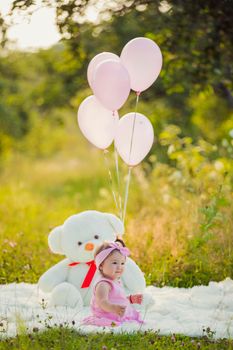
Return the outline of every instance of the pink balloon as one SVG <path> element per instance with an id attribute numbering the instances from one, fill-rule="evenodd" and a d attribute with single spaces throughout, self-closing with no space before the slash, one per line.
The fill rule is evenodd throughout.
<path id="1" fill-rule="evenodd" d="M 87 76 L 88 82 L 91 88 L 92 88 L 93 80 L 94 73 L 96 68 L 98 64 L 108 59 L 112 59 L 118 61 L 119 63 L 120 59 L 119 56 L 116 55 L 116 54 L 108 52 L 102 52 L 94 57 L 90 62 L 88 66 L 87 72 Z"/>
<path id="2" fill-rule="evenodd" d="M 101 149 L 107 149 L 111 144 L 113 140 L 115 135 L 116 129 L 119 119 L 117 112 L 116 112 L 113 117 L 113 113 L 102 106 L 95 96 L 91 95 L 84 100 L 80 105 L 78 111 L 78 123 L 81 130 L 83 134 L 92 144 Z"/>
<path id="3" fill-rule="evenodd" d="M 137 92 L 141 92 L 145 90 L 150 87 L 157 78 L 161 70 L 162 64 L 162 55 L 160 49 L 156 43 L 150 39 L 142 37 L 138 37 L 128 42 L 124 47 L 121 54 L 120 58 L 123 65 L 125 66 L 129 73 L 131 82 L 131 89 Z"/>
<path id="4" fill-rule="evenodd" d="M 154 138 L 154 134 L 153 127 L 149 119 L 142 114 L 133 112 L 127 114 L 120 119 L 118 125 L 116 133 L 114 142 L 117 150 L 119 154 L 126 164 L 130 166 L 134 166 L 138 164 L 143 160 L 150 150 L 152 146 Z"/>
<path id="5" fill-rule="evenodd" d="M 130 80 L 129 75 L 125 67 L 121 63 L 114 60 L 106 60 L 98 65 L 95 70 L 93 82 L 93 90 L 94 94 L 101 103 L 105 107 L 110 110 L 115 111 L 117 110 L 124 104 L 128 97 L 130 92 Z"/>

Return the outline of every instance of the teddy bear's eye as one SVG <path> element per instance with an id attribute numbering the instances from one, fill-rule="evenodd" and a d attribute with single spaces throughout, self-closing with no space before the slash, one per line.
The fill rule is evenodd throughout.
<path id="1" fill-rule="evenodd" d="M 82 245 L 82 241 L 81 243 L 79 240 L 78 245 Z"/>
<path id="2" fill-rule="evenodd" d="M 97 239 L 99 238 L 99 235 L 95 235 L 94 238 Z"/>

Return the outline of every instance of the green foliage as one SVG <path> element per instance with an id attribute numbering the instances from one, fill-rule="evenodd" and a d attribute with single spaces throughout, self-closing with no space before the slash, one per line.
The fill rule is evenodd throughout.
<path id="1" fill-rule="evenodd" d="M 0 128 L 2 136 L 19 140 L 26 137 L 26 143 L 29 135 L 36 134 L 43 124 L 45 131 L 48 126 L 53 129 L 65 122 L 66 114 L 64 110 L 69 108 L 69 102 L 71 98 L 77 91 L 77 85 L 80 85 L 78 72 L 82 63 L 82 58 L 74 60 L 70 55 L 69 51 L 65 49 L 64 45 L 59 45 L 47 50 L 42 50 L 37 53 L 30 53 L 10 52 L 6 57 L 0 56 L 0 85 L 1 89 L 0 102 Z M 4 152 L 4 147 L 9 145 L 1 142 L 0 154 Z"/>
<path id="2" fill-rule="evenodd" d="M 126 5 L 120 0 L 114 8 L 104 7 L 105 14 L 100 15 L 101 21 L 97 24 L 85 22 L 77 25 L 76 10 L 83 14 L 91 2 L 85 0 L 80 2 L 60 0 L 56 2 L 58 24 L 65 40 L 52 48 L 34 53 L 25 53 L 5 51 L 0 58 L 0 128 L 2 134 L 18 139 L 24 137 L 36 124 L 35 119 L 48 118 L 56 126 L 56 120 L 51 117 L 60 108 L 64 110 L 70 107 L 75 99 L 81 102 L 81 97 L 92 93 L 87 87 L 86 70 L 88 64 L 95 54 L 104 51 L 111 51 L 119 54 L 127 41 L 138 36 L 144 36 L 156 41 L 162 50 L 164 63 L 160 76 L 152 87 L 143 93 L 140 99 L 140 108 L 153 122 L 159 133 L 167 124 L 175 124 L 182 128 L 184 134 L 197 140 L 200 135 L 207 141 L 220 144 L 223 138 L 228 139 L 229 132 L 233 128 L 232 115 L 232 83 L 230 79 L 232 67 L 232 26 L 226 24 L 232 22 L 232 9 L 228 2 L 204 3 L 161 1 L 133 1 Z M 13 1 L 13 11 L 19 8 L 22 12 L 34 8 L 32 1 Z M 133 106 L 130 100 L 121 112 L 132 110 Z M 165 157 L 160 147 L 160 157 L 164 161 Z M 192 20 L 194 14 L 196 19 L 194 24 Z M 45 0 L 46 5 L 51 4 Z"/>
<path id="3" fill-rule="evenodd" d="M 22 77 L 22 70 L 25 68 L 23 60 L 23 55 L 12 54 L 10 57 L 0 57 L 0 71 L 1 75 L 0 80 L 1 93 L 0 98 L 0 129 L 2 133 L 18 138 L 25 134 L 28 129 L 28 118 L 29 118 L 26 107 L 28 103 L 25 98 L 26 96 L 23 94 L 21 81 Z"/>
<path id="4" fill-rule="evenodd" d="M 195 95 L 191 98 L 189 103 L 193 109 L 192 117 L 192 121 L 195 126 L 197 126 L 198 130 L 204 138 L 213 142 L 219 142 L 222 138 L 226 137 L 231 129 L 233 129 L 233 116 L 232 109 L 228 106 L 227 102 L 215 95 L 212 88 L 210 88 L 201 92 L 197 95 Z"/>

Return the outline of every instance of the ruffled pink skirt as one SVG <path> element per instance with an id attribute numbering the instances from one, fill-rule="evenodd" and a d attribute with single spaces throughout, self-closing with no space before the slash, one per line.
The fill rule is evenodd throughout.
<path id="1" fill-rule="evenodd" d="M 106 317 L 106 312 L 104 316 L 98 315 L 92 315 L 87 317 L 82 320 L 82 325 L 91 325 L 100 326 L 105 327 L 103 326 L 108 326 L 112 327 L 119 326 L 126 322 L 136 322 L 140 324 L 144 324 L 145 323 L 140 317 L 140 316 L 139 312 L 133 309 L 129 310 L 131 311 L 129 315 L 126 315 L 122 317 L 118 317 L 118 316 L 111 313 L 109 313 L 109 317 Z"/>

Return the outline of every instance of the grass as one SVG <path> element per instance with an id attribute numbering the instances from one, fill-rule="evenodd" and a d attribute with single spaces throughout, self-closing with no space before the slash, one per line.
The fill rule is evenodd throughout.
<path id="1" fill-rule="evenodd" d="M 20 350 L 35 349 L 62 349 L 105 350 L 127 350 L 132 349 L 136 350 L 153 349 L 153 350 L 157 349 L 161 350 L 186 349 L 194 350 L 198 349 L 207 350 L 229 350 L 233 349 L 233 342 L 227 339 L 217 340 L 213 340 L 208 334 L 200 338 L 193 338 L 185 336 L 172 334 L 169 336 L 162 336 L 157 332 L 146 332 L 127 334 L 123 334 L 115 335 L 111 333 L 99 334 L 91 334 L 87 335 L 78 333 L 76 331 L 62 327 L 58 327 L 39 334 L 35 328 L 34 333 L 27 335 L 26 334 L 5 340 L 0 343 L 0 349 L 22 349 Z"/>
<path id="2" fill-rule="evenodd" d="M 233 265 L 232 242 L 233 209 L 231 191 L 226 187 L 204 185 L 208 188 L 202 190 L 197 186 L 191 190 L 185 185 L 174 182 L 172 170 L 168 167 L 158 163 L 148 177 L 141 167 L 134 169 L 130 190 L 126 220 L 126 229 L 125 240 L 132 251 L 133 257 L 145 272 L 148 283 L 155 283 L 161 286 L 165 284 L 176 286 L 190 287 L 197 284 L 207 284 L 211 280 L 219 281 L 227 277 L 232 277 Z M 48 252 L 47 235 L 52 228 L 63 223 L 68 216 L 87 209 L 94 209 L 117 213 L 109 186 L 107 172 L 100 152 L 91 149 L 87 159 L 69 157 L 62 154 L 57 155 L 52 158 L 32 160 L 19 155 L 12 159 L 1 176 L 0 201 L 0 239 L 2 246 L 0 284 L 16 281 L 36 282 L 41 273 L 62 258 Z"/>
<path id="3" fill-rule="evenodd" d="M 182 287 L 189 287 L 200 284 L 207 284 L 212 280 L 219 281 L 227 277 L 233 278 L 233 243 L 232 230 L 233 222 L 232 187 L 232 171 L 227 175 L 215 169 L 213 164 L 206 159 L 200 171 L 190 176 L 177 167 L 152 161 L 151 166 L 145 164 L 134 169 L 130 187 L 127 211 L 125 240 L 132 252 L 132 256 L 145 273 L 147 284 L 166 285 Z M 1 164 L 0 183 L 0 241 L 2 248 L 0 255 L 0 283 L 21 282 L 36 283 L 41 274 L 63 257 L 51 253 L 48 248 L 47 237 L 50 230 L 54 227 L 62 224 L 67 217 L 82 210 L 93 209 L 117 213 L 112 197 L 108 176 L 102 153 L 89 145 L 76 133 L 76 129 L 70 128 L 69 137 L 64 135 L 63 148 L 53 155 L 43 154 L 38 157 L 25 153 L 9 153 Z M 163 336 L 150 332 L 127 335 L 82 335 L 63 327 L 56 329 L 50 329 L 42 333 L 35 332 L 30 335 L 22 334 L 13 339 L 1 340 L 0 349 L 32 349 L 48 349 L 136 349 L 229 349 L 233 348 L 232 343 L 227 340 L 214 341 L 211 337 L 211 331 L 201 338 L 195 339 L 179 335 Z M 120 167 L 122 197 L 128 169 Z M 109 158 L 110 166 L 114 164 L 113 159 Z M 46 143 L 48 139 L 39 141 Z"/>

